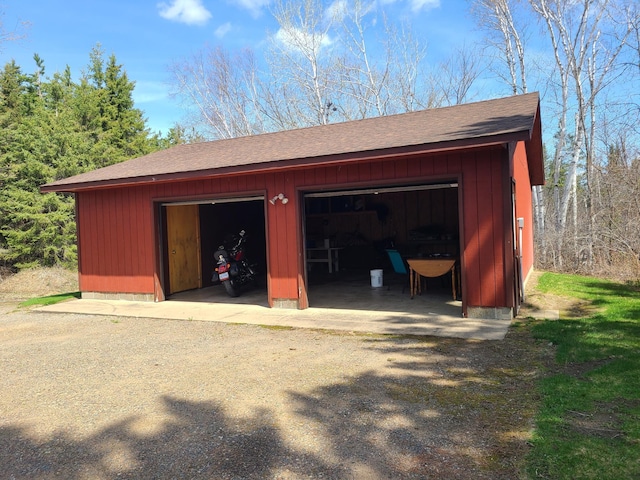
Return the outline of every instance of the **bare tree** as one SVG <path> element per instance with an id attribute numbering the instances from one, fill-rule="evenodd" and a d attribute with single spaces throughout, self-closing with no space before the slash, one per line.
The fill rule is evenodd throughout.
<path id="1" fill-rule="evenodd" d="M 587 248 L 586 260 L 589 264 L 592 259 L 594 213 L 592 207 L 593 169 L 597 128 L 596 123 L 598 100 L 603 88 L 616 74 L 619 56 L 631 32 L 628 21 L 621 36 L 615 43 L 609 43 L 604 40 L 603 30 L 610 32 L 620 25 L 612 20 L 616 4 L 607 0 L 530 0 L 532 7 L 546 25 L 553 49 L 562 89 L 562 127 L 559 131 L 554 160 L 554 172 L 560 171 L 564 157 L 564 147 L 569 145 L 569 160 L 564 166 L 567 173 L 564 182 L 564 189 L 557 205 L 558 225 L 561 236 L 567 231 L 568 215 L 571 211 L 571 224 L 576 244 L 578 227 L 577 187 L 578 173 L 583 157 L 586 163 L 585 176 L 586 200 L 589 244 Z M 566 132 L 567 119 L 566 115 L 572 106 L 574 113 L 572 134 Z"/>
<path id="2" fill-rule="evenodd" d="M 481 73 L 479 56 L 476 48 L 465 45 L 457 48 L 449 59 L 441 64 L 440 69 L 440 87 L 444 101 L 447 105 L 455 105 L 470 101 L 469 96 L 469 92 Z"/>
<path id="3" fill-rule="evenodd" d="M 390 98 L 394 100 L 395 107 L 392 113 L 406 112 L 420 109 L 437 107 L 442 105 L 443 101 L 441 94 L 438 90 L 438 80 L 434 76 L 425 74 L 423 62 L 427 54 L 426 44 L 415 37 L 408 25 L 402 23 L 398 28 L 385 21 L 385 50 L 390 61 L 388 85 Z"/>
<path id="4" fill-rule="evenodd" d="M 287 107 L 302 126 L 316 125 L 329 123 L 331 114 L 336 103 L 335 94 L 337 81 L 335 63 L 335 55 L 331 54 L 333 40 L 330 35 L 333 18 L 325 14 L 322 2 L 318 0 L 280 0 L 274 6 L 272 12 L 279 26 L 279 30 L 271 36 L 271 48 L 267 57 L 272 80 L 270 84 L 274 101 L 278 97 L 288 103 Z M 269 104 L 269 110 L 273 111 L 280 108 L 279 103 Z M 270 115 L 275 121 L 280 116 L 275 112 Z M 280 128 L 287 128 L 289 124 L 283 124 Z"/>
<path id="5" fill-rule="evenodd" d="M 501 67 L 494 69 L 510 88 L 513 94 L 528 93 L 528 71 L 525 51 L 526 19 L 530 17 L 530 12 L 525 11 L 521 0 L 479 0 L 474 2 L 473 9 L 479 23 L 489 34 L 489 47 L 496 53 L 495 58 L 506 67 L 507 74 L 503 76 Z M 541 252 L 543 256 L 546 254 L 545 237 L 546 217 L 546 204 L 541 186 L 534 186 L 532 190 L 532 197 L 536 237 L 541 244 Z M 559 128 L 564 129 L 566 114 L 560 117 Z M 519 18 L 520 22 L 516 24 L 515 18 Z M 561 173 L 554 171 L 554 176 Z M 558 184 L 556 179 L 553 184 Z"/>
<path id="6" fill-rule="evenodd" d="M 196 114 L 195 121 L 215 138 L 221 138 L 302 127 L 409 111 L 442 104 L 443 97 L 435 82 L 427 80 L 422 69 L 426 49 L 405 24 L 398 29 L 387 20 L 379 5 L 358 0 L 346 0 L 328 5 L 321 0 L 278 0 L 272 6 L 272 13 L 278 24 L 278 29 L 269 36 L 269 45 L 265 52 L 266 70 L 259 71 L 252 52 L 248 50 L 232 55 L 220 48 L 209 48 L 189 59 L 171 66 L 175 93 L 183 98 Z M 460 101 L 466 95 L 475 76 L 470 76 L 473 56 L 464 54 L 460 72 L 451 70 L 452 80 L 449 84 L 457 86 L 455 95 Z M 367 30 L 379 23 L 381 17 L 385 28 L 378 28 L 379 38 Z"/>
<path id="7" fill-rule="evenodd" d="M 3 52 L 3 43 L 11 41 L 20 41 L 27 37 L 27 32 L 31 26 L 30 22 L 19 20 L 14 26 L 7 28 L 4 19 L 5 14 L 0 4 L 0 52 Z"/>
<path id="8" fill-rule="evenodd" d="M 253 52 L 249 50 L 244 50 L 232 57 L 221 48 L 208 48 L 193 56 L 190 60 L 174 64 L 169 68 L 174 80 L 174 92 L 186 98 L 191 106 L 195 108 L 197 117 L 201 120 L 199 124 L 205 127 L 216 138 L 229 138 L 264 132 L 269 128 L 262 117 L 259 98 L 259 82 Z"/>
<path id="9" fill-rule="evenodd" d="M 504 62 L 508 73 L 505 77 L 497 70 L 498 75 L 502 77 L 511 88 L 513 94 L 527 93 L 527 71 L 525 59 L 525 46 L 523 36 L 525 31 L 524 20 L 517 24 L 514 19 L 514 11 L 522 18 L 527 14 L 516 7 L 522 3 L 518 0 L 478 0 L 473 3 L 473 9 L 480 25 L 490 34 L 489 41 L 490 46 L 498 53 L 496 57 L 499 62 Z"/>
<path id="10" fill-rule="evenodd" d="M 640 272 L 640 156 L 638 151 L 630 152 L 625 135 L 629 132 L 620 131 L 618 139 L 608 147 L 606 164 L 595 168 L 594 174 L 601 188 L 601 193 L 596 200 L 598 213 L 597 220 L 598 234 L 595 238 L 595 249 L 598 253 L 595 259 L 598 270 L 609 276 L 626 280 L 637 279 Z"/>
<path id="11" fill-rule="evenodd" d="M 342 27 L 337 30 L 337 41 L 340 47 L 341 57 L 338 74 L 339 81 L 337 87 L 340 91 L 341 109 L 345 119 L 364 118 L 410 111 L 440 104 L 434 84 L 424 81 L 425 76 L 422 67 L 426 54 L 426 47 L 414 35 L 408 25 L 403 23 L 397 26 L 390 22 L 384 12 L 377 9 L 375 3 L 366 3 L 361 0 L 334 2 L 332 9 L 336 24 Z M 384 26 L 383 34 L 376 37 L 368 33 L 368 27 L 380 23 L 380 18 Z"/>
<path id="12" fill-rule="evenodd" d="M 340 73 L 340 82 L 338 86 L 353 108 L 343 108 L 345 115 L 350 118 L 366 118 L 372 116 L 381 116 L 387 114 L 391 99 L 389 95 L 388 84 L 390 73 L 390 62 L 391 56 L 388 50 L 380 57 L 371 56 L 368 42 L 365 34 L 366 28 L 365 24 L 366 18 L 372 11 L 374 4 L 365 4 L 360 0 L 355 0 L 351 3 L 343 2 L 335 2 L 331 12 L 337 24 L 341 27 L 340 31 L 344 52 L 341 57 L 339 69 Z"/>
<path id="13" fill-rule="evenodd" d="M 479 24 L 489 32 L 489 45 L 502 68 L 495 70 L 514 93 L 526 92 L 532 82 L 524 51 L 527 26 L 539 21 L 544 28 L 537 49 L 546 42 L 553 59 L 553 67 L 547 68 L 541 61 L 535 70 L 546 73 L 546 98 L 547 108 L 555 102 L 556 108 L 553 112 L 556 122 L 550 158 L 548 188 L 533 190 L 534 214 L 538 236 L 544 259 L 548 245 L 552 250 L 549 257 L 556 268 L 590 268 L 594 261 L 594 247 L 602 243 L 598 237 L 599 221 L 605 204 L 602 200 L 607 170 L 602 168 L 603 148 L 603 126 L 617 120 L 617 128 L 625 126 L 625 120 L 638 117 L 638 103 L 632 85 L 638 85 L 638 66 L 638 5 L 632 0 L 475 0 L 473 5 Z M 615 99 L 615 91 L 619 86 L 625 91 L 626 99 Z M 624 110 L 616 111 L 619 105 L 625 105 Z M 638 122 L 630 120 L 635 129 Z"/>

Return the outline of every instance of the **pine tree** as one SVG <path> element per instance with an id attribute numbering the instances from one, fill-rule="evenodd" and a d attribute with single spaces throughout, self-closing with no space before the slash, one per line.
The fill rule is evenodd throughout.
<path id="1" fill-rule="evenodd" d="M 142 112 L 134 107 L 132 95 L 135 84 L 131 82 L 113 54 L 105 65 L 101 49 L 99 45 L 91 51 L 89 67 L 78 83 L 73 82 L 69 67 L 47 80 L 43 59 L 34 55 L 36 68 L 33 74 L 24 74 L 14 62 L 8 63 L 0 74 L 0 198 L 0 260 L 18 268 L 59 265 L 72 266 L 77 260 L 73 195 L 64 194 L 40 194 L 39 187 L 43 184 L 151 152 L 167 143 L 158 137 L 149 135 Z"/>

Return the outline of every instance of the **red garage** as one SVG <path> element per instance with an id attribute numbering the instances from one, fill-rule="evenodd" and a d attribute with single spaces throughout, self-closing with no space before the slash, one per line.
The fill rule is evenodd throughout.
<path id="1" fill-rule="evenodd" d="M 181 291 L 210 288 L 213 252 L 222 235 L 243 228 L 252 233 L 250 249 L 254 261 L 263 266 L 263 286 L 269 307 L 307 308 L 315 277 L 333 278 L 336 286 L 345 274 L 368 282 L 371 269 L 390 269 L 387 250 L 398 250 L 404 257 L 452 259 L 450 288 L 457 285 L 461 316 L 495 318 L 511 317 L 519 306 L 521 288 L 533 266 L 532 186 L 544 184 L 539 101 L 537 93 L 494 100 L 282 132 L 179 146 L 42 186 L 42 192 L 73 192 L 76 198 L 80 288 L 84 298 L 121 298 L 162 301 Z"/>

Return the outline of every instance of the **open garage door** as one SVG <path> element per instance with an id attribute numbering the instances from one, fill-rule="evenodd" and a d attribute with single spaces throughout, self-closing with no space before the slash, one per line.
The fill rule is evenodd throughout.
<path id="1" fill-rule="evenodd" d="M 226 302 L 252 304 L 267 304 L 266 283 L 267 267 L 264 196 L 255 196 L 162 202 L 158 204 L 161 222 L 160 235 L 160 247 L 162 263 L 162 281 L 163 289 L 168 299 L 173 300 L 217 303 Z M 245 230 L 247 234 L 246 252 L 250 261 L 257 266 L 258 278 L 255 287 L 245 292 L 236 299 L 229 298 L 221 284 L 212 280 L 212 273 L 215 266 L 214 252 L 232 235 L 237 235 L 240 230 Z"/>
<path id="2" fill-rule="evenodd" d="M 398 308 L 404 312 L 411 297 L 408 259 L 443 259 L 449 261 L 458 268 L 460 228 L 458 185 L 456 181 L 416 185 L 397 185 L 326 191 L 312 191 L 304 193 L 304 238 L 306 283 L 309 305 L 315 307 L 353 308 L 358 304 L 363 309 Z M 459 277 L 453 269 L 441 278 L 423 277 L 421 301 L 434 300 L 445 305 L 446 314 L 461 315 Z M 372 287 L 379 272 L 382 278 L 382 288 Z M 392 257 L 391 251 L 397 252 L 396 263 Z M 393 306 L 392 302 L 398 302 L 401 307 Z"/>

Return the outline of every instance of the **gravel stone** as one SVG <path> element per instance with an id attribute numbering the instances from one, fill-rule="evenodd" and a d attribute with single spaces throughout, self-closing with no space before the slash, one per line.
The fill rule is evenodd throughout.
<path id="1" fill-rule="evenodd" d="M 361 335 L 204 322 L 43 313 L 17 307 L 16 295 L 3 295 L 0 287 L 0 475 L 8 479 L 287 479 L 522 479 L 522 462 L 529 448 L 533 417 L 539 401 L 533 388 L 552 357 L 554 347 L 537 343 L 516 322 L 503 341 Z M 54 280 L 39 273 L 31 276 L 38 285 Z"/>
<path id="2" fill-rule="evenodd" d="M 207 479 L 501 479 L 518 479 L 531 428 L 532 407 L 537 400 L 527 391 L 539 373 L 537 366 L 544 356 L 529 340 L 510 333 L 502 342 L 433 338 L 407 338 L 327 333 L 202 322 L 41 313 L 17 308 L 15 302 L 0 303 L 0 462 L 3 478 L 105 479 L 172 478 Z"/>

